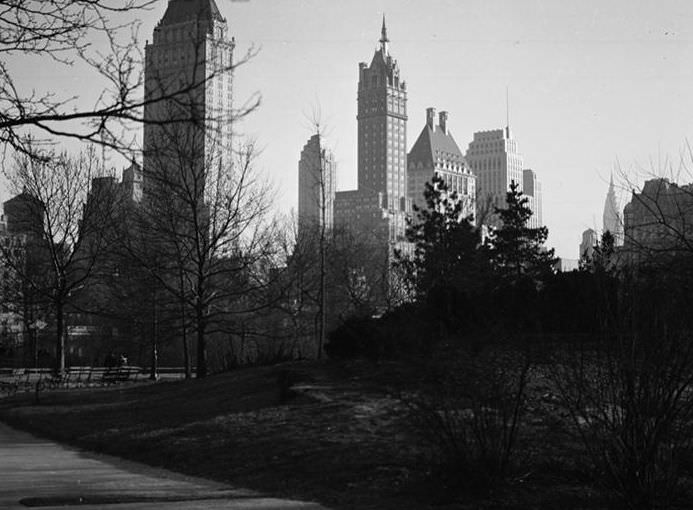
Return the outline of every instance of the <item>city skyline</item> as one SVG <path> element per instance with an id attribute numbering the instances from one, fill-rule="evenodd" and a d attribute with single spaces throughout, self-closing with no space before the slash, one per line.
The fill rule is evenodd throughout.
<path id="1" fill-rule="evenodd" d="M 412 133 L 419 129 L 418 115 L 430 106 L 445 105 L 450 114 L 453 134 L 464 152 L 475 131 L 504 128 L 506 120 L 506 86 L 510 92 L 510 124 L 528 168 L 534 169 L 542 180 L 544 220 L 550 231 L 549 243 L 563 257 L 574 258 L 575 246 L 585 228 L 598 226 L 610 173 L 618 163 L 627 171 L 632 167 L 662 167 L 665 156 L 676 160 L 692 128 L 693 99 L 686 89 L 693 78 L 688 62 L 693 61 L 693 32 L 685 23 L 693 14 L 693 6 L 671 0 L 653 7 L 645 2 L 583 2 L 579 4 L 540 1 L 484 3 L 390 1 L 356 2 L 344 5 L 313 1 L 235 2 L 217 1 L 242 54 L 252 41 L 263 47 L 258 56 L 236 72 L 235 91 L 237 103 L 258 90 L 263 96 L 263 107 L 241 124 L 239 132 L 255 136 L 264 151 L 258 162 L 282 192 L 277 204 L 284 213 L 297 206 L 297 184 L 294 170 L 301 148 L 311 133 L 310 111 L 320 109 L 328 146 L 336 153 L 338 191 L 356 188 L 356 120 L 357 64 L 377 47 L 382 14 L 386 13 L 390 46 L 406 75 Z M 28 90 L 48 83 L 62 94 L 77 94 L 92 103 L 98 91 L 94 83 L 49 63 L 37 67 L 32 58 L 8 62 Z M 161 1 L 141 17 L 140 48 L 167 6 Z M 621 192 L 620 207 L 627 201 L 629 194 Z M 407 139 L 407 152 L 415 140 Z M 127 164 L 113 162 L 120 170 Z M 3 189 L 2 200 L 11 196 Z"/>

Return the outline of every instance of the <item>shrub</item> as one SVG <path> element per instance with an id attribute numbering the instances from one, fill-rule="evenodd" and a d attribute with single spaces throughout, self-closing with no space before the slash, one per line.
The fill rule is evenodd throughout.
<path id="1" fill-rule="evenodd" d="M 428 366 L 428 374 L 420 391 L 407 398 L 413 424 L 420 435 L 430 446 L 432 464 L 435 474 L 448 490 L 459 490 L 471 496 L 484 496 L 514 474 L 518 466 L 517 457 L 520 428 L 526 405 L 526 389 L 530 366 L 527 353 L 508 347 L 488 347 L 481 349 L 458 348 L 453 352 L 444 352 Z"/>

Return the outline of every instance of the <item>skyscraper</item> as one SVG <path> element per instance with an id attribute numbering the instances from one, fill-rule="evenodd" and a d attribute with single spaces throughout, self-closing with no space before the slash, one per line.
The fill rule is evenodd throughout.
<path id="1" fill-rule="evenodd" d="M 298 237 L 309 235 L 313 229 L 317 229 L 324 225 L 328 231 L 333 228 L 334 202 L 336 187 L 336 165 L 333 154 L 324 145 L 324 139 L 318 134 L 314 134 L 303 148 L 298 166 L 299 180 L 298 193 L 299 197 L 298 214 Z"/>
<path id="2" fill-rule="evenodd" d="M 517 142 L 511 137 L 510 127 L 504 129 L 476 132 L 467 150 L 466 159 L 477 179 L 478 207 L 478 214 L 480 218 L 484 218 L 484 223 L 491 226 L 498 226 L 498 220 L 493 213 L 493 207 L 504 207 L 507 192 L 512 181 L 523 187 L 523 159 L 518 150 Z"/>
<path id="3" fill-rule="evenodd" d="M 589 228 L 582 232 L 582 240 L 580 244 L 579 251 L 579 259 L 591 259 L 593 255 L 595 246 L 599 245 L 599 240 L 597 232 L 593 229 Z"/>
<path id="4" fill-rule="evenodd" d="M 358 189 L 382 192 L 386 197 L 388 209 L 401 209 L 399 202 L 406 194 L 406 102 L 407 98 L 406 83 L 401 79 L 398 63 L 389 54 L 389 42 L 384 17 L 381 32 L 380 47 L 376 51 L 369 66 L 362 62 L 359 66 L 358 105 Z"/>
<path id="5" fill-rule="evenodd" d="M 631 262 L 638 263 L 654 263 L 665 262 L 675 256 L 690 254 L 691 250 L 690 240 L 693 239 L 693 184 L 679 185 L 664 178 L 655 178 L 645 182 L 641 190 L 632 192 L 631 200 L 625 207 L 623 212 L 625 236 L 624 250 Z"/>
<path id="6" fill-rule="evenodd" d="M 523 169 L 523 179 L 522 188 L 523 194 L 527 197 L 529 206 L 533 213 L 532 217 L 530 218 L 527 226 L 531 228 L 538 228 L 543 226 L 542 195 L 541 184 L 537 177 L 536 173 L 530 169 Z"/>
<path id="7" fill-rule="evenodd" d="M 611 176 L 610 183 L 605 202 L 603 214 L 603 232 L 609 231 L 614 236 L 615 246 L 622 246 L 624 242 L 624 228 L 622 215 L 619 209 L 613 181 L 613 176 Z"/>
<path id="8" fill-rule="evenodd" d="M 504 129 L 476 132 L 466 154 L 466 159 L 477 179 L 477 211 L 484 224 L 495 227 L 499 226 L 498 216 L 493 213 L 495 207 L 505 208 L 507 190 L 513 181 L 518 185 L 518 189 L 524 192 L 529 199 L 528 203 L 534 214 L 528 225 L 533 228 L 542 226 L 543 222 L 541 207 L 541 187 L 534 171 L 523 168 L 523 158 L 518 149 L 517 141 L 513 138 L 508 125 Z"/>
<path id="9" fill-rule="evenodd" d="M 406 228 L 406 213 L 410 209 L 407 197 L 406 142 L 406 124 L 407 118 L 406 105 L 407 95 L 406 82 L 402 80 L 398 63 L 390 54 L 386 25 L 383 17 L 380 41 L 370 64 L 359 63 L 358 104 L 357 122 L 358 126 L 358 190 L 337 192 L 335 204 L 335 222 L 363 232 L 374 233 L 385 245 L 403 242 Z"/>
<path id="10" fill-rule="evenodd" d="M 438 125 L 436 125 L 435 108 L 427 108 L 426 113 L 426 124 L 417 139 L 407 157 L 408 171 L 408 195 L 411 202 L 419 207 L 426 207 L 423 195 L 426 183 L 430 181 L 435 174 L 444 180 L 450 192 L 455 192 L 463 202 L 463 214 L 467 216 L 474 215 L 476 202 L 475 176 L 471 172 L 460 149 L 450 131 L 448 123 L 448 112 L 442 110 L 438 116 Z"/>
<path id="11" fill-rule="evenodd" d="M 147 43 L 145 50 L 145 95 L 144 156 L 143 165 L 145 193 L 160 179 L 188 179 L 192 176 L 204 176 L 207 169 L 231 169 L 232 105 L 232 78 L 231 74 L 234 39 L 227 36 L 227 25 L 214 0 L 169 0 L 165 14 L 154 30 L 152 43 Z"/>

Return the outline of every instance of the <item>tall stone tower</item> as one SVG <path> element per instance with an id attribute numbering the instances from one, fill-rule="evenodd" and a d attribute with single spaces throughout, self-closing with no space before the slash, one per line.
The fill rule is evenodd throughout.
<path id="1" fill-rule="evenodd" d="M 609 231 L 613 235 L 616 246 L 622 246 L 624 241 L 624 229 L 623 218 L 619 210 L 618 204 L 613 181 L 613 176 L 611 176 L 610 183 L 605 202 L 603 216 L 603 232 Z"/>
<path id="2" fill-rule="evenodd" d="M 406 128 L 407 114 L 406 105 L 407 97 L 406 84 L 401 78 L 398 63 L 389 55 L 389 41 L 383 16 L 380 43 L 369 66 L 365 62 L 359 63 L 358 104 L 358 189 L 383 193 L 386 208 L 392 210 L 402 210 L 407 193 L 406 170 Z"/>
<path id="3" fill-rule="evenodd" d="M 232 70 L 234 40 L 228 36 L 226 20 L 221 16 L 215 0 L 169 0 L 165 14 L 154 30 L 152 43 L 147 43 L 145 50 L 145 69 L 144 152 L 143 165 L 145 193 L 155 187 L 158 179 L 203 180 L 195 185 L 203 190 L 205 177 L 209 169 L 231 172 L 232 102 Z"/>

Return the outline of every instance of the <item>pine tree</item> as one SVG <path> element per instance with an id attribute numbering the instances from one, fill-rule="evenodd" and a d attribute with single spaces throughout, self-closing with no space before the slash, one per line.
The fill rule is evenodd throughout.
<path id="1" fill-rule="evenodd" d="M 505 279 L 514 282 L 527 278 L 537 281 L 541 281 L 554 272 L 554 266 L 556 259 L 553 248 L 547 249 L 544 245 L 548 236 L 548 227 L 531 228 L 527 225 L 533 213 L 528 204 L 529 200 L 519 189 L 519 185 L 512 180 L 509 190 L 506 195 L 506 208 L 494 208 L 501 221 L 501 227 L 491 230 L 487 243 L 492 264 L 497 273 Z"/>
<path id="2" fill-rule="evenodd" d="M 479 230 L 473 223 L 473 216 L 464 216 L 464 203 L 455 192 L 450 192 L 443 179 L 435 175 L 430 182 L 426 184 L 424 194 L 426 208 L 414 207 L 417 219 L 410 221 L 407 231 L 407 239 L 415 244 L 414 257 L 409 259 L 399 256 L 399 263 L 404 269 L 417 296 L 424 297 L 432 290 L 447 287 L 469 290 L 479 281 L 479 273 L 483 271 L 483 258 L 479 249 L 481 242 Z"/>

